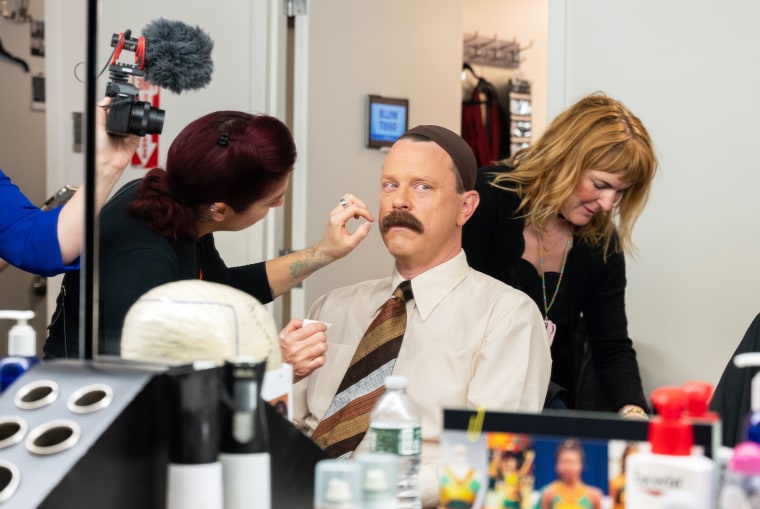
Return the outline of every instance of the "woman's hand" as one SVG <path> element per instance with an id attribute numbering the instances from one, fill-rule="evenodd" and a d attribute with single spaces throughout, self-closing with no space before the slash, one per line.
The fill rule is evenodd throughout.
<path id="1" fill-rule="evenodd" d="M 106 97 L 98 102 L 96 110 L 96 170 L 98 178 L 106 178 L 115 181 L 130 163 L 133 155 L 139 145 L 140 137 L 135 135 L 119 136 L 109 135 L 106 130 L 108 108 L 111 102 L 111 97 Z"/>
<path id="2" fill-rule="evenodd" d="M 628 405 L 623 405 L 618 412 L 619 415 L 624 418 L 633 419 L 648 420 L 649 417 L 645 410 L 637 405 L 630 404 Z"/>
<path id="3" fill-rule="evenodd" d="M 351 194 L 346 194 L 340 200 L 337 206 L 330 212 L 327 229 L 323 240 L 317 242 L 308 248 L 281 256 L 266 262 L 266 271 L 273 298 L 278 297 L 305 279 L 314 272 L 345 256 L 353 250 L 368 234 L 374 219 L 363 202 Z M 367 220 L 359 225 L 352 234 L 347 228 L 347 223 L 353 218 L 363 218 Z"/>
<path id="4" fill-rule="evenodd" d="M 320 252 L 321 257 L 329 263 L 345 256 L 358 246 L 361 241 L 367 236 L 375 219 L 367 208 L 366 204 L 353 194 L 347 193 L 340 199 L 338 204 L 330 213 L 325 234 L 322 240 L 315 246 Z M 361 223 L 352 234 L 348 229 L 347 224 L 352 219 L 365 218 L 366 222 Z"/>

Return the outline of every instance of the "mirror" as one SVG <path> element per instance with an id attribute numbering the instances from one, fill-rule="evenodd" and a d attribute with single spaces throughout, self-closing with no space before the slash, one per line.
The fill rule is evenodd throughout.
<path id="1" fill-rule="evenodd" d="M 5 19 L 20 23 L 25 23 L 30 19 L 29 6 L 29 0 L 0 0 L 0 13 Z"/>

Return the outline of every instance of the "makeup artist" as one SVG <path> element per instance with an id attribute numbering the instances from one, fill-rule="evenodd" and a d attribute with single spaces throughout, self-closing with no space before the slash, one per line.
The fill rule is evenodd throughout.
<path id="1" fill-rule="evenodd" d="M 239 231 L 249 227 L 265 217 L 271 208 L 282 206 L 296 157 L 296 149 L 291 132 L 284 123 L 274 117 L 234 111 L 217 111 L 201 117 L 187 125 L 172 142 L 167 155 L 166 169 L 154 168 L 142 178 L 127 183 L 107 202 L 100 215 L 99 290 L 99 353 L 119 355 L 122 323 L 131 305 L 148 290 L 165 283 L 187 279 L 200 279 L 229 285 L 252 295 L 262 303 L 268 303 L 319 269 L 348 254 L 366 237 L 374 219 L 362 201 L 348 193 L 330 213 L 324 238 L 308 248 L 267 261 L 229 268 L 215 248 L 213 233 L 220 231 Z M 78 356 L 79 272 L 68 272 L 64 278 L 44 349 L 45 358 Z M 309 325 L 315 341 L 314 349 L 324 349 L 326 325 L 319 323 Z M 351 233 L 345 227 L 351 218 L 367 219 Z M 311 351 L 312 362 L 318 362 L 320 356 Z"/>
<path id="2" fill-rule="evenodd" d="M 632 229 L 644 207 L 658 166 L 651 139 L 642 122 L 619 101 L 598 92 L 582 98 L 554 119 L 541 138 L 506 161 L 479 169 L 476 187 L 482 201 L 469 222 L 464 225 L 463 246 L 471 266 L 528 293 L 537 304 L 545 320 L 553 358 L 551 387 L 545 406 L 615 411 L 626 417 L 646 417 L 647 406 L 632 341 L 628 336 L 625 306 L 626 275 L 624 253 L 632 251 Z"/>

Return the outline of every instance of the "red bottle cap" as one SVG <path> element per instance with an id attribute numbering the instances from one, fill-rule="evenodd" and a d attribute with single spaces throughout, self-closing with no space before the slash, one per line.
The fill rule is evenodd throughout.
<path id="1" fill-rule="evenodd" d="M 676 387 L 662 387 L 652 391 L 651 400 L 658 414 L 650 420 L 648 434 L 652 452 L 658 454 L 683 456 L 690 455 L 693 444 L 693 429 L 690 421 L 684 418 L 684 412 L 688 402 L 688 397 L 682 388 Z"/>
<path id="2" fill-rule="evenodd" d="M 712 386 L 709 382 L 695 381 L 690 381 L 685 383 L 681 387 L 687 397 L 686 416 L 690 418 L 711 421 L 717 421 L 720 416 L 715 412 L 709 412 L 709 405 L 713 390 Z"/>

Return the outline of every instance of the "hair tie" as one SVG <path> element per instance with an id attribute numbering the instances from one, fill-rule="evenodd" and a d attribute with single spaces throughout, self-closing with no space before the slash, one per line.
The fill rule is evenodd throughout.
<path id="1" fill-rule="evenodd" d="M 225 147 L 228 145 L 229 139 L 229 135 L 226 133 L 221 133 L 217 142 L 219 146 Z"/>

